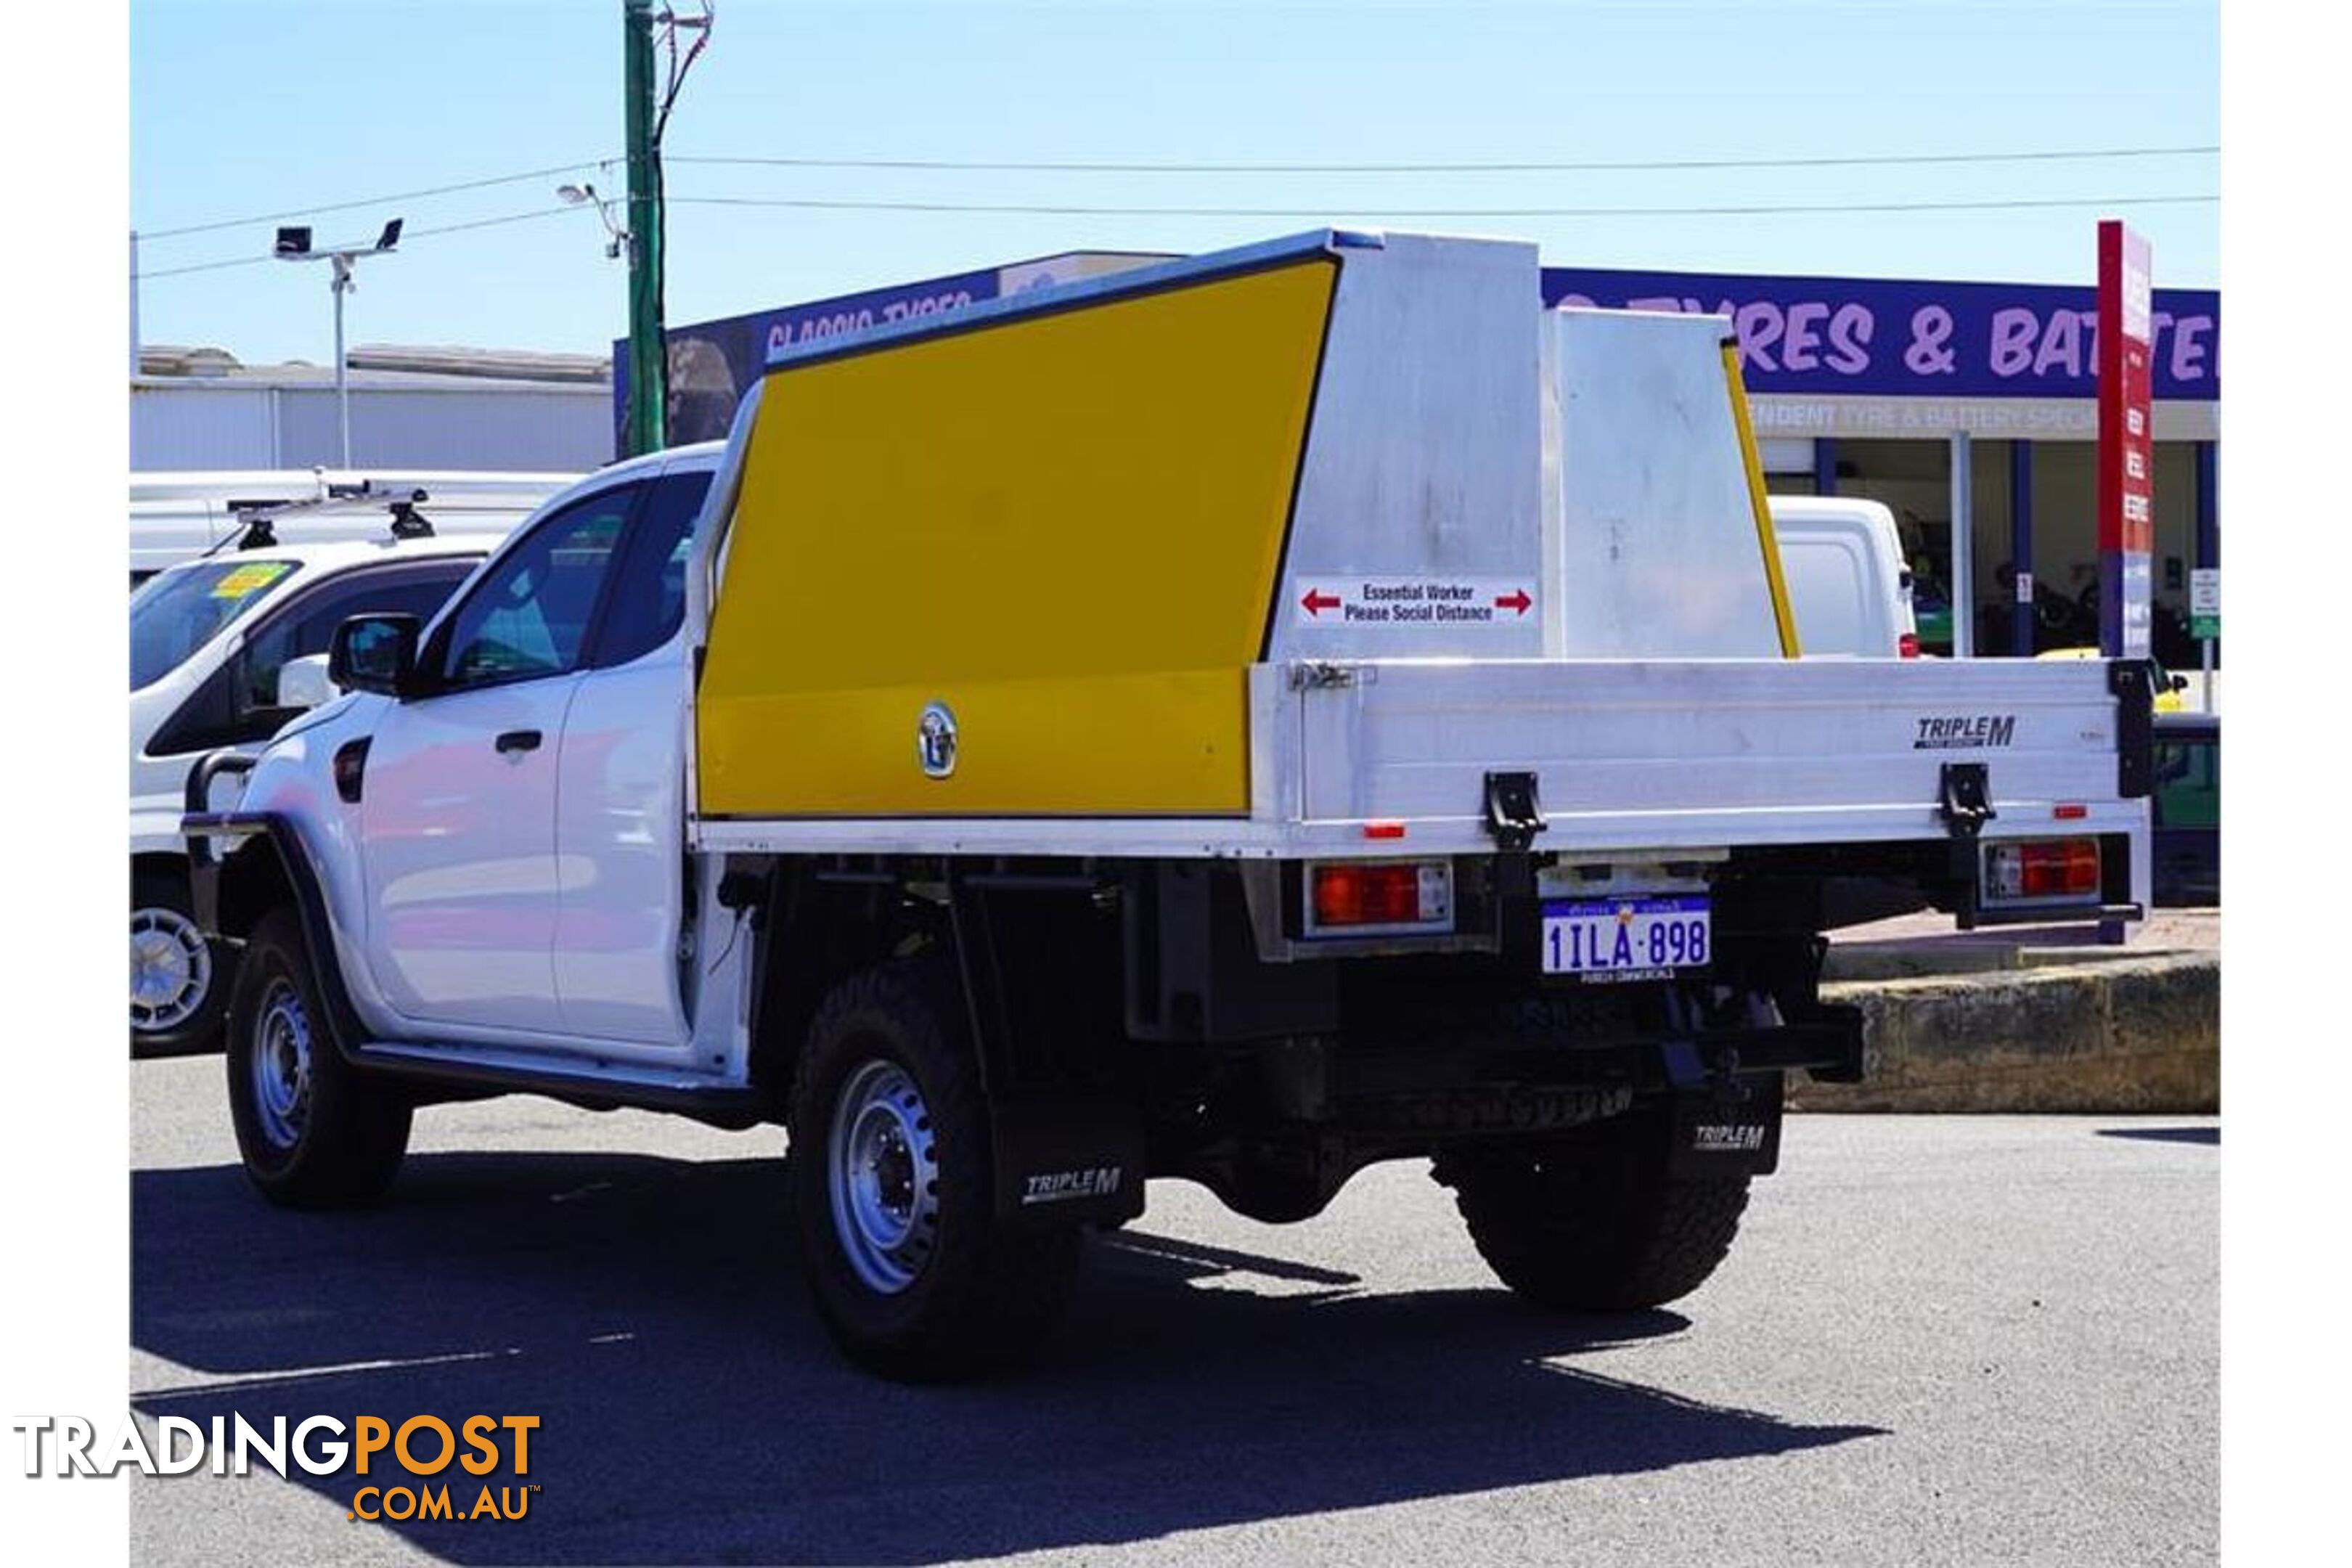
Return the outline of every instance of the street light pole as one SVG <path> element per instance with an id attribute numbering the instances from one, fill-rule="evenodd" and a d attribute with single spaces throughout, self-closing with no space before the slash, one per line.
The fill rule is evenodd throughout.
<path id="1" fill-rule="evenodd" d="M 344 300 L 353 285 L 352 260 L 348 256 L 338 254 L 333 257 L 331 287 L 333 298 L 335 369 L 341 458 L 339 466 L 347 471 L 352 467 L 344 327 Z"/>
<path id="2" fill-rule="evenodd" d="M 309 226 L 289 226 L 278 229 L 273 253 L 278 259 L 292 261 L 324 260 L 330 262 L 334 325 L 335 382 L 341 468 L 350 469 L 352 462 L 344 326 L 345 296 L 355 288 L 355 263 L 362 257 L 385 253 L 396 248 L 404 219 L 389 220 L 373 244 L 351 244 L 314 249 Z"/>

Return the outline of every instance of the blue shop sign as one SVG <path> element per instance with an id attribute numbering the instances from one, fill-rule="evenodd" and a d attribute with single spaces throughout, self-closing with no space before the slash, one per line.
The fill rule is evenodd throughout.
<path id="1" fill-rule="evenodd" d="M 1744 380 L 1750 393 L 1857 395 L 2095 398 L 2096 310 L 2094 287 L 1749 276 L 1546 267 L 1541 273 L 1544 303 L 1727 314 L 1740 342 Z M 2219 400 L 2220 306 L 2218 290 L 2158 289 L 2154 296 L 2154 397 L 2210 402 Z"/>

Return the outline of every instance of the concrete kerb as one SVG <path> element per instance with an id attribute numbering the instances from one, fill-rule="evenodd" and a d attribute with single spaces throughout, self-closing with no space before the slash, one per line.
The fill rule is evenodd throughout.
<path id="1" fill-rule="evenodd" d="M 2219 1109 L 2219 953 L 2208 951 L 2101 957 L 2092 962 L 2049 963 L 2054 954 L 2034 953 L 2035 966 L 1906 978 L 1838 981 L 1823 984 L 1822 999 L 1860 1005 L 1865 1019 L 1865 1080 L 1858 1086 L 1790 1082 L 1790 1106 L 1809 1110 L 2213 1114 Z"/>

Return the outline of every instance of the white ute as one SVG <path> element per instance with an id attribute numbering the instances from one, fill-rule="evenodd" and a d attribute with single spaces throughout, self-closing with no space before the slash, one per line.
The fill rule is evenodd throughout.
<path id="1" fill-rule="evenodd" d="M 1191 1178 L 1260 1220 L 1310 1216 L 1368 1163 L 1428 1158 L 1502 1281 L 1557 1310 L 1630 1310 L 1686 1295 L 1726 1258 L 1753 1178 L 1776 1167 L 1785 1077 L 1858 1078 L 1860 1016 L 1817 994 L 1824 931 L 1906 899 L 1976 921 L 2137 919 L 2148 889 L 2149 676 L 2145 665 L 1801 658 L 1727 323 L 1717 318 L 1540 310 L 1532 246 L 1325 230 L 782 349 L 745 399 L 728 443 L 624 463 L 552 500 L 433 618 L 362 616 L 336 635 L 334 677 L 356 695 L 292 723 L 257 753 L 208 756 L 186 786 L 200 919 L 244 955 L 228 1014 L 228 1098 L 247 1175 L 268 1198 L 301 1206 L 373 1202 L 393 1185 L 416 1106 L 509 1089 L 788 1130 L 793 1237 L 816 1310 L 847 1355 L 894 1378 L 958 1377 L 1047 1341 L 1088 1229 L 1132 1219 L 1151 1177 Z"/>

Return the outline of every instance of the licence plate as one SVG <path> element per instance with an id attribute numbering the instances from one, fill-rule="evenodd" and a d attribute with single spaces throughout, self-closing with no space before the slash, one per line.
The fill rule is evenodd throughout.
<path id="1" fill-rule="evenodd" d="M 1543 905 L 1541 957 L 1543 973 L 1576 975 L 1591 982 L 1623 982 L 1669 977 L 1677 972 L 1706 967 L 1711 957 L 1711 902 L 1704 894 L 1596 900 L 1547 900 Z"/>

